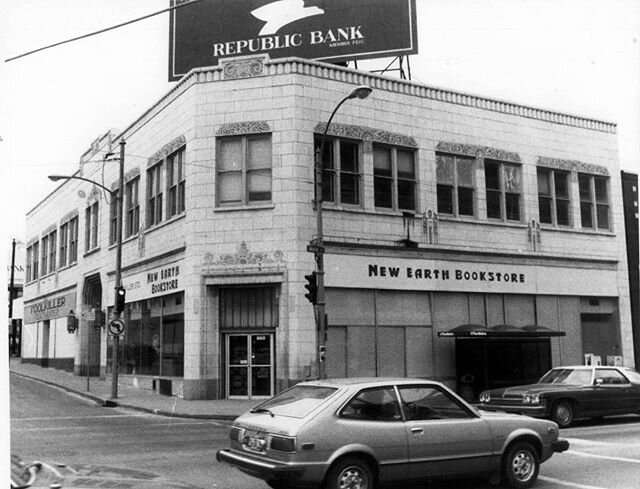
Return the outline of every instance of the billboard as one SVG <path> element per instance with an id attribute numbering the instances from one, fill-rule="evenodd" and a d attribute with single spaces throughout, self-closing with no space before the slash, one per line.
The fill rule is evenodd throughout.
<path id="1" fill-rule="evenodd" d="M 334 62 L 338 61 L 417 54 L 417 37 L 415 0 L 201 0 L 170 11 L 169 81 L 178 80 L 192 68 L 217 65 L 221 58 L 267 53 L 272 58 L 293 56 Z M 171 6 L 189 3 L 188 0 L 171 0 Z"/>

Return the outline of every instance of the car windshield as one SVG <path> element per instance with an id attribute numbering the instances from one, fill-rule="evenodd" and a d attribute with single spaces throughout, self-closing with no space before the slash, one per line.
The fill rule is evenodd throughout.
<path id="1" fill-rule="evenodd" d="M 592 375 L 591 370 L 585 369 L 553 369 L 546 373 L 539 381 L 540 384 L 568 384 L 587 385 L 591 385 L 591 377 Z"/>
<path id="2" fill-rule="evenodd" d="M 307 385 L 305 386 L 295 386 L 277 395 L 252 409 L 252 412 L 267 412 L 274 415 L 280 415 L 298 418 L 302 418 L 334 393 L 338 389 L 330 387 L 312 386 Z"/>

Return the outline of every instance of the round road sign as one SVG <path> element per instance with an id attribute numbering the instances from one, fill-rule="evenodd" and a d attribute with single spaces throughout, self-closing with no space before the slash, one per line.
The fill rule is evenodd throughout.
<path id="1" fill-rule="evenodd" d="M 108 326 L 110 334 L 114 336 L 120 336 L 124 331 L 124 321 L 120 319 L 114 319 L 112 320 L 111 320 Z"/>

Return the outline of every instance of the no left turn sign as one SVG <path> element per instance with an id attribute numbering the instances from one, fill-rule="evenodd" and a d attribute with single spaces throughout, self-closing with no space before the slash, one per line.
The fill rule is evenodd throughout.
<path id="1" fill-rule="evenodd" d="M 111 320 L 108 326 L 109 331 L 111 335 L 116 336 L 121 336 L 124 331 L 124 321 L 120 319 L 115 319 Z"/>

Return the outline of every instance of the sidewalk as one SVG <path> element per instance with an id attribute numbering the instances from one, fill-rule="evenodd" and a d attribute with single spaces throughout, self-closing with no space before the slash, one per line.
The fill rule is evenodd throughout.
<path id="1" fill-rule="evenodd" d="M 51 368 L 44 368 L 33 364 L 21 363 L 20 358 L 10 358 L 10 373 L 39 381 L 58 387 L 106 406 L 127 408 L 167 416 L 225 420 L 231 420 L 260 403 L 260 400 L 185 400 L 179 396 L 172 396 L 160 395 L 157 390 L 131 385 L 131 376 L 119 378 L 117 399 L 111 399 L 111 376 L 104 380 L 94 377 L 90 377 L 87 386 L 87 377 L 76 376 L 72 373 Z"/>

